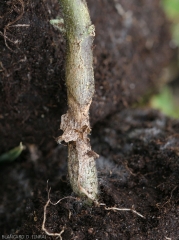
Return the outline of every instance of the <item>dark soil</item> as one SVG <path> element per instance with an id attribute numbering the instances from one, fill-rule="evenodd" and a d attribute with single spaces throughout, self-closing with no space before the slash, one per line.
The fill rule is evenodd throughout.
<path id="1" fill-rule="evenodd" d="M 0 114 L 0 130 L 1 134 L 0 145 L 0 154 L 18 145 L 21 140 L 25 144 L 37 144 L 44 152 L 48 146 L 49 142 L 55 146 L 54 137 L 59 136 L 58 130 L 62 113 L 66 112 L 66 91 L 64 78 L 65 39 L 59 31 L 54 29 L 49 23 L 49 20 L 61 15 L 61 8 L 56 0 L 28 0 L 30 1 L 16 0 L 8 1 L 0 0 Z M 95 70 L 96 90 L 91 109 L 91 120 L 92 124 L 102 119 L 113 112 L 126 108 L 128 105 L 140 100 L 143 96 L 148 94 L 156 88 L 159 84 L 158 77 L 164 67 L 169 61 L 174 51 L 169 47 L 170 37 L 168 23 L 162 11 L 158 0 L 124 0 L 116 1 L 98 0 L 94 2 L 93 0 L 88 0 L 92 20 L 96 28 L 96 36 L 94 44 L 94 60 Z M 122 14 L 120 9 L 123 9 Z"/>
<path id="2" fill-rule="evenodd" d="M 92 138 L 93 149 L 101 155 L 97 161 L 100 186 L 100 194 L 99 201 L 109 207 L 132 208 L 142 214 L 146 218 L 142 218 L 134 213 L 125 211 L 107 211 L 104 206 L 86 206 L 78 199 L 65 199 L 56 206 L 50 205 L 47 209 L 47 216 L 46 227 L 49 232 L 60 232 L 64 225 L 65 230 L 62 235 L 64 240 L 73 239 L 97 239 L 106 240 L 110 239 L 114 240 L 121 239 L 151 239 L 159 240 L 170 239 L 175 240 L 179 239 L 179 193 L 178 189 L 179 183 L 179 121 L 169 119 L 156 111 L 150 110 L 126 110 L 112 116 L 94 127 Z M 0 192 L 1 200 L 1 228 L 3 234 L 15 234 L 19 235 L 34 234 L 43 237 L 44 233 L 41 229 L 43 218 L 43 208 L 47 200 L 47 178 L 51 189 L 50 199 L 54 202 L 66 196 L 73 196 L 66 175 L 67 170 L 66 161 L 66 147 L 62 146 L 58 146 L 49 152 L 48 156 L 44 156 L 35 145 L 29 145 L 28 149 L 18 161 L 1 167 L 1 178 L 2 184 Z M 46 239 L 53 239 L 53 237 L 46 237 Z"/>
<path id="3" fill-rule="evenodd" d="M 0 201 L 0 235 L 8 236 L 14 234 L 7 239 L 14 239 L 13 236 L 29 235 L 29 239 L 57 239 L 46 235 L 42 230 L 44 206 L 48 200 L 47 187 L 47 179 L 51 188 L 50 199 L 54 202 L 66 196 L 72 197 L 63 200 L 56 206 L 50 205 L 47 209 L 47 216 L 46 227 L 49 232 L 60 232 L 64 226 L 63 240 L 77 239 L 82 240 L 117 240 L 121 239 L 144 240 L 179 240 L 179 121 L 168 118 L 156 111 L 143 109 L 135 110 L 122 110 L 156 89 L 159 83 L 158 77 L 164 67 L 169 61 L 173 53 L 169 46 L 170 36 L 168 29 L 168 24 L 157 0 L 131 0 L 110 1 L 104 0 L 88 1 L 93 22 L 96 27 L 96 37 L 94 45 L 94 62 L 95 68 L 96 90 L 91 110 L 91 119 L 94 126 L 91 138 L 93 148 L 101 157 L 97 160 L 99 183 L 99 202 L 104 204 L 108 207 L 127 208 L 134 209 L 145 217 L 145 219 L 131 211 L 122 211 L 106 210 L 104 205 L 98 206 L 87 206 L 73 194 L 68 182 L 67 169 L 67 147 L 63 145 L 57 145 L 54 139 L 58 135 L 57 131 L 59 127 L 61 115 L 66 111 L 66 92 L 64 79 L 65 38 L 49 24 L 49 20 L 62 14 L 56 0 L 31 0 L 27 1 L 17 0 L 8 1 L 0 0 L 0 79 L 0 154 L 18 145 L 21 140 L 27 148 L 15 162 L 1 164 L 0 172 L 1 176 Z"/>

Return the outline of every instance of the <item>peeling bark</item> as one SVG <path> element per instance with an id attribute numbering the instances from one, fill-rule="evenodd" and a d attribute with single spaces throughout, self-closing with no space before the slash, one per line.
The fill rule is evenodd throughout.
<path id="1" fill-rule="evenodd" d="M 93 60 L 92 47 L 95 34 L 95 29 L 91 22 L 86 2 L 83 0 L 61 0 L 60 3 L 62 4 L 66 34 L 67 44 L 66 67 L 66 80 L 68 100 L 68 110 L 66 114 L 62 116 L 60 128 L 63 130 L 63 135 L 57 139 L 59 143 L 62 141 L 68 142 L 68 169 L 70 181 L 73 191 L 80 196 L 84 196 L 93 201 L 97 199 L 98 189 L 97 173 L 96 168 L 95 159 L 99 156 L 91 150 L 90 142 L 88 136 L 90 132 L 89 114 L 89 110 L 94 92 L 94 83 Z"/>

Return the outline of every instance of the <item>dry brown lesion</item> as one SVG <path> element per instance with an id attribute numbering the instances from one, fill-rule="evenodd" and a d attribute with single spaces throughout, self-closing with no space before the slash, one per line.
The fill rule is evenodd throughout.
<path id="1" fill-rule="evenodd" d="M 69 110 L 66 114 L 62 116 L 62 120 L 60 128 L 64 131 L 62 136 L 57 139 L 59 143 L 62 141 L 68 142 L 68 170 L 70 182 L 74 192 L 79 195 L 84 197 L 84 196 L 93 201 L 97 199 L 98 188 L 97 175 L 95 159 L 99 156 L 95 152 L 91 150 L 90 139 L 89 141 L 88 134 L 90 133 L 89 116 L 82 112 L 78 112 L 78 119 L 76 119 L 72 111 Z"/>

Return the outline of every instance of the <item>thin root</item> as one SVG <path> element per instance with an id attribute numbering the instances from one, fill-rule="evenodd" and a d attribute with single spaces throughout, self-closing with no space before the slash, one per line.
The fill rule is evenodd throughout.
<path id="1" fill-rule="evenodd" d="M 51 189 L 50 187 L 48 191 L 48 180 L 47 182 L 47 186 L 48 196 L 48 200 L 45 205 L 44 208 L 44 216 L 42 226 L 42 230 L 49 236 L 56 236 L 60 238 L 60 240 L 62 240 L 62 236 L 61 236 L 65 229 L 64 225 L 62 228 L 62 229 L 60 233 L 52 233 L 47 230 L 45 226 L 47 213 L 47 206 L 48 208 L 49 204 L 56 205 L 62 201 L 62 200 L 70 198 L 75 199 L 77 198 L 73 197 L 70 196 L 66 197 L 65 197 L 59 200 L 55 203 L 51 202 L 50 197 L 50 193 Z"/>
<path id="2" fill-rule="evenodd" d="M 111 210 L 113 210 L 116 211 L 114 210 L 119 211 L 130 211 L 139 216 L 145 219 L 145 217 L 134 209 L 133 208 L 129 209 L 131 208 L 122 208 L 110 207 L 106 207 L 106 204 L 102 203 L 98 204 L 101 206 L 105 206 L 105 210 L 110 211 Z"/>
<path id="3" fill-rule="evenodd" d="M 8 23 L 4 28 L 4 32 L 2 32 L 4 33 L 0 32 L 2 36 L 3 35 L 6 47 L 11 51 L 14 52 L 9 46 L 7 43 L 7 40 L 14 43 L 15 44 L 19 41 L 14 41 L 10 40 L 7 36 L 7 30 L 11 27 L 19 27 L 19 26 L 21 27 L 28 27 L 29 25 L 27 26 L 27 24 L 21 24 L 14 25 L 14 23 L 15 23 L 21 19 L 24 13 L 24 4 L 23 0 L 18 0 L 21 5 L 21 12 L 19 16 L 13 21 Z"/>
<path id="4" fill-rule="evenodd" d="M 15 24 L 17 25 L 13 25 L 10 27 L 30 27 L 30 24 Z"/>
<path id="5" fill-rule="evenodd" d="M 60 240 L 62 240 L 62 237 L 61 236 L 64 231 L 65 227 L 63 227 L 60 233 L 51 233 L 47 230 L 45 226 L 46 218 L 46 210 L 48 206 L 50 203 L 50 199 L 48 199 L 48 200 L 44 207 L 44 217 L 42 225 L 42 230 L 49 236 L 56 236 L 60 237 Z"/>

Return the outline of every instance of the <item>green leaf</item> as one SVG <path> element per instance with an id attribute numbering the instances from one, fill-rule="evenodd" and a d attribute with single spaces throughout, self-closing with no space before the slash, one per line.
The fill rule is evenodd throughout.
<path id="1" fill-rule="evenodd" d="M 175 100 L 175 98 L 172 93 L 172 90 L 168 87 L 164 87 L 158 95 L 154 96 L 151 100 L 151 107 L 158 109 L 165 114 L 171 117 L 175 118 L 179 118 L 179 107 Z"/>
<path id="2" fill-rule="evenodd" d="M 162 4 L 165 10 L 169 17 L 173 18 L 174 17 L 178 17 L 179 11 L 179 0 L 162 0 Z"/>
<path id="3" fill-rule="evenodd" d="M 5 153 L 0 156 L 0 163 L 5 162 L 9 162 L 13 161 L 20 156 L 20 155 L 25 148 L 26 147 L 22 145 L 22 141 L 19 146 L 14 148 L 9 151 Z"/>
<path id="4" fill-rule="evenodd" d="M 173 24 L 172 30 L 173 36 L 173 38 L 177 45 L 179 46 L 179 21 L 177 24 Z"/>

